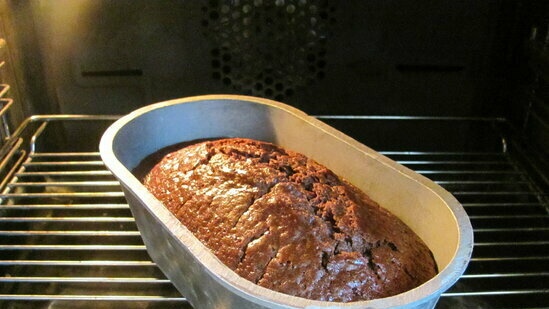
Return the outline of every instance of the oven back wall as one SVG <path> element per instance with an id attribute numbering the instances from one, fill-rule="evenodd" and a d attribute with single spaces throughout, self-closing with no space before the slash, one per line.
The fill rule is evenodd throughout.
<path id="1" fill-rule="evenodd" d="M 291 104 L 313 114 L 429 115 L 474 116 L 493 112 L 490 93 L 495 87 L 489 72 L 500 18 L 500 3 L 496 1 L 423 1 L 420 6 L 414 1 L 316 1 L 312 0 L 246 1 L 139 1 L 43 0 L 23 2 L 32 15 L 44 72 L 54 103 L 61 113 L 125 113 L 137 107 L 165 99 L 209 93 L 241 93 L 267 97 Z"/>

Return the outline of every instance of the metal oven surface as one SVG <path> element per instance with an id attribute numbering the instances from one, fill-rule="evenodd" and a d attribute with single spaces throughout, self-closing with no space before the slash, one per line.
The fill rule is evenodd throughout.
<path id="1" fill-rule="evenodd" d="M 184 296 L 180 295 L 149 258 L 118 184 L 104 166 L 95 148 L 87 149 L 82 144 L 97 145 L 102 129 L 115 120 L 115 116 L 76 116 L 59 115 L 32 117 L 13 133 L 2 149 L 5 159 L 1 162 L 2 186 L 0 213 L 0 308 L 153 308 L 190 307 Z M 548 306 L 549 220 L 546 188 L 534 181 L 537 177 L 510 148 L 510 141 L 502 139 L 504 121 L 495 119 L 371 117 L 322 116 L 321 119 L 366 144 L 439 183 L 458 198 L 469 214 L 475 231 L 475 248 L 469 268 L 456 285 L 443 295 L 436 308 L 540 308 Z M 395 130 L 408 134 L 395 135 Z"/>

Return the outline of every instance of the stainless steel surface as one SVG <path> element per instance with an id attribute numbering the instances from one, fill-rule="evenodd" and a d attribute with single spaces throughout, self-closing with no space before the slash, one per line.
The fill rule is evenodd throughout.
<path id="1" fill-rule="evenodd" d="M 501 5 L 498 1 L 436 2 L 420 7 L 413 1 L 390 2 L 297 0 L 183 1 L 151 1 L 145 0 L 121 1 L 57 0 L 21 1 L 7 0 L 14 3 L 6 15 L 18 19 L 12 40 L 7 41 L 9 48 L 19 47 L 25 75 L 40 81 L 40 87 L 24 89 L 37 113 L 125 113 L 144 105 L 168 99 L 210 93 L 250 94 L 284 101 L 310 113 L 394 114 L 409 115 L 474 115 L 478 110 L 478 96 L 491 92 L 490 80 L 486 80 L 493 53 L 503 53 L 490 41 L 498 38 L 497 20 Z M 101 20 L 101 23 L 87 22 L 83 20 Z"/>
<path id="2" fill-rule="evenodd" d="M 440 186 L 385 157 L 325 124 L 288 105 L 255 97 L 224 95 L 209 95 L 171 100 L 151 105 L 137 110 L 115 122 L 103 135 L 100 145 L 101 156 L 107 166 L 120 181 L 149 253 L 166 275 L 180 291 L 186 294 L 192 304 L 200 308 L 236 307 L 241 308 L 328 308 L 334 306 L 333 302 L 314 301 L 283 294 L 256 285 L 240 277 L 223 264 L 152 195 L 131 172 L 147 156 L 165 147 L 185 141 L 224 136 L 238 136 L 268 141 L 304 154 L 326 166 L 361 189 L 411 227 L 429 246 L 439 267 L 439 274 L 416 288 L 388 298 L 336 304 L 348 308 L 387 308 L 391 307 L 414 308 L 433 308 L 441 293 L 448 289 L 464 271 L 472 251 L 472 230 L 468 217 L 457 200 Z"/>
<path id="3" fill-rule="evenodd" d="M 100 164 L 91 170 L 77 165 L 78 161 L 98 161 L 100 154 L 93 149 L 79 150 L 75 142 L 85 134 L 80 131 L 69 147 L 63 147 L 47 133 L 55 126 L 47 126 L 44 134 L 38 136 L 34 155 L 29 157 L 30 138 L 43 123 L 85 123 L 89 126 L 111 121 L 96 117 L 82 118 L 65 115 L 60 117 L 34 117 L 13 134 L 26 136 L 13 157 L 30 163 L 41 162 L 41 174 L 59 175 L 57 179 L 31 176 L 36 170 L 27 170 L 27 180 L 9 175 L 2 180 L 19 190 L 20 197 L 11 199 L 3 197 L 0 206 L 0 283 L 0 308 L 159 308 L 188 307 L 188 303 L 165 278 L 146 254 L 126 201 L 111 197 L 96 198 L 86 197 L 93 187 L 95 192 L 121 192 L 120 186 L 109 186 L 116 180 Z M 443 294 L 435 308 L 546 308 L 549 295 L 547 284 L 549 264 L 548 244 L 549 238 L 546 192 L 533 182 L 531 175 L 512 153 L 502 151 L 500 134 L 486 134 L 498 119 L 444 119 L 432 118 L 425 120 L 393 119 L 389 117 L 353 117 L 349 119 L 333 119 L 350 117 L 324 117 L 324 121 L 347 131 L 361 141 L 372 143 L 386 155 L 423 173 L 456 195 L 469 214 L 474 228 L 477 245 L 466 273 L 450 290 Z M 430 148 L 415 140 L 398 148 L 376 140 L 375 135 L 391 136 L 391 127 L 406 127 L 410 138 L 422 132 L 412 128 L 459 128 L 457 132 L 466 140 L 488 140 L 494 143 L 476 142 L 473 148 L 467 149 L 454 140 L 438 143 Z M 82 194 L 77 198 L 61 198 L 54 194 L 24 198 L 25 194 L 45 192 L 47 188 Z M 58 161 L 73 162 L 75 169 L 71 171 L 61 170 Z M 55 182 L 67 180 L 74 183 L 73 187 L 56 187 Z M 108 186 L 80 186 L 76 183 L 94 183 L 107 181 Z M 18 165 L 15 158 L 2 167 L 2 171 Z M 140 246 L 140 250 L 120 250 L 129 246 Z M 24 185 L 31 177 L 34 185 L 29 187 Z"/>

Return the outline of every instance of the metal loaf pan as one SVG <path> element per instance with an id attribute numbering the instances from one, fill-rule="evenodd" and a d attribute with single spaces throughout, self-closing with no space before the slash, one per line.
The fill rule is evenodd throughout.
<path id="1" fill-rule="evenodd" d="M 197 308 L 423 308 L 433 308 L 441 294 L 456 282 L 467 266 L 472 252 L 473 238 L 470 222 L 463 208 L 453 196 L 435 183 L 396 163 L 318 120 L 296 109 L 275 101 L 245 96 L 221 95 L 209 95 L 167 101 L 141 108 L 118 120 L 104 133 L 100 145 L 101 158 L 120 182 L 150 256 L 185 297 Z M 315 301 L 287 295 L 260 287 L 240 277 L 223 264 L 150 193 L 131 172 L 146 156 L 164 147 L 184 141 L 215 137 L 243 137 L 272 142 L 305 155 L 328 167 L 364 191 L 372 198 L 404 221 L 423 239 L 432 251 L 440 270 L 439 274 L 421 286 L 395 296 L 375 300 L 344 303 Z"/>

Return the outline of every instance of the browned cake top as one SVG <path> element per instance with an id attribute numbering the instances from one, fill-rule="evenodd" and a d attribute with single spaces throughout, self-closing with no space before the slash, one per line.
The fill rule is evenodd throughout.
<path id="1" fill-rule="evenodd" d="M 248 139 L 225 139 L 194 144 L 168 154 L 145 177 L 144 184 L 174 215 L 224 263 L 243 277 L 261 286 L 292 295 L 318 300 L 347 302 L 391 296 L 418 286 L 434 276 L 437 270 L 430 251 L 414 232 L 400 220 L 378 205 L 358 189 L 341 179 L 325 167 L 300 154 L 286 150 L 272 144 Z"/>

